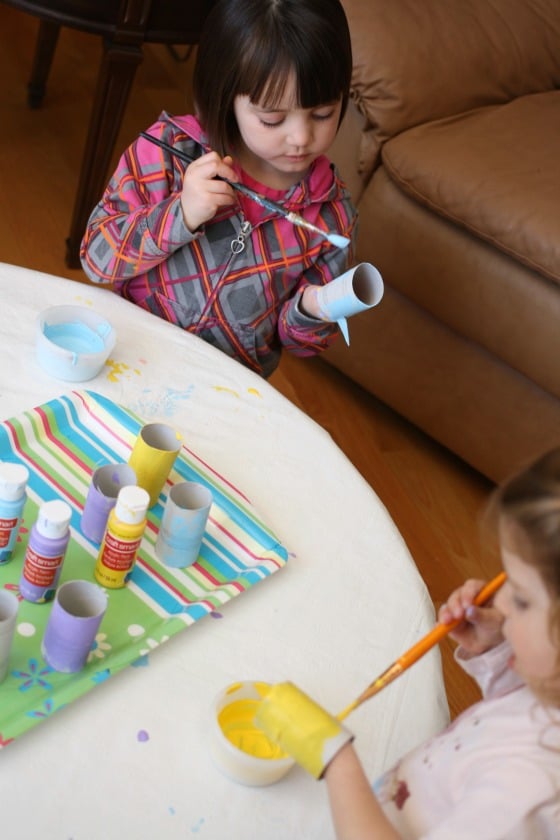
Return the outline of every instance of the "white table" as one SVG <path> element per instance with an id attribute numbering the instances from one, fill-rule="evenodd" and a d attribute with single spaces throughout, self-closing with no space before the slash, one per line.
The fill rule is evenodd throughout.
<path id="1" fill-rule="evenodd" d="M 233 784 L 214 767 L 207 748 L 207 721 L 212 700 L 221 688 L 239 679 L 292 680 L 335 713 L 346 706 L 372 679 L 432 626 L 434 615 L 429 596 L 404 543 L 382 503 L 325 432 L 263 380 L 202 341 L 120 299 L 111 292 L 0 263 L 1 331 L 0 418 L 7 418 L 76 388 L 45 375 L 35 359 L 35 320 L 46 306 L 64 303 L 90 305 L 108 316 L 119 333 L 112 366 L 84 385 L 139 413 L 146 420 L 164 420 L 182 431 L 189 446 L 243 490 L 293 555 L 284 569 L 224 606 L 222 619 L 203 618 L 150 654 L 148 667 L 129 667 L 0 751 L 1 831 L 2 840 L 117 840 L 171 840 L 196 836 L 209 840 L 269 840 L 289 838 L 327 840 L 333 836 L 325 788 L 296 768 L 280 783 L 263 789 Z M 367 773 L 374 778 L 398 756 L 446 725 L 447 712 L 438 651 L 433 652 L 377 697 L 354 712 L 348 720 Z M 340 586 L 340 567 L 348 568 L 347 584 Z M 149 732 L 149 741 L 138 741 L 139 730 Z"/>

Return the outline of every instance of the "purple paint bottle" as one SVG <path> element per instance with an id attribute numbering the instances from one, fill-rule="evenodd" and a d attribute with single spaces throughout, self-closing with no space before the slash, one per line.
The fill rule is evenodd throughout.
<path id="1" fill-rule="evenodd" d="M 0 462 L 0 565 L 7 563 L 11 558 L 21 521 L 21 517 L 26 500 L 26 487 L 29 476 L 27 468 L 21 464 Z"/>
<path id="2" fill-rule="evenodd" d="M 69 524 L 71 517 L 71 509 L 68 504 L 60 500 L 46 502 L 40 507 L 37 520 L 31 530 L 19 586 L 21 595 L 25 600 L 36 603 L 42 603 L 52 600 L 58 583 L 66 550 L 70 536 Z"/>

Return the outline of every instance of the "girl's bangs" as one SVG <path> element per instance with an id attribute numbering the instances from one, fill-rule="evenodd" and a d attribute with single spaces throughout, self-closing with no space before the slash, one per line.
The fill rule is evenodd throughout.
<path id="1" fill-rule="evenodd" d="M 331 61 L 329 74 L 324 72 L 324 60 L 307 55 L 292 56 L 283 51 L 257 49 L 247 56 L 240 71 L 239 83 L 237 89 L 243 95 L 248 96 L 251 102 L 272 110 L 282 102 L 287 85 L 293 76 L 296 81 L 296 100 L 294 107 L 310 108 L 336 101 L 342 96 L 346 84 L 343 72 L 333 72 Z"/>

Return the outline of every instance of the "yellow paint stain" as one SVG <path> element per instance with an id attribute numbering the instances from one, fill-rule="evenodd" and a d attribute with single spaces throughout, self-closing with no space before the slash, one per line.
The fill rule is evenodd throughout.
<path id="1" fill-rule="evenodd" d="M 218 716 L 218 721 L 224 735 L 234 746 L 247 754 L 257 758 L 270 760 L 286 758 L 287 754 L 283 752 L 279 746 L 271 742 L 263 732 L 254 725 L 254 717 L 261 700 L 253 699 L 240 699 L 224 707 Z"/>
<path id="2" fill-rule="evenodd" d="M 120 376 L 127 374 L 130 370 L 130 366 L 123 362 L 119 362 L 113 359 L 107 359 L 106 365 L 109 369 L 107 376 L 108 380 L 112 382 L 118 382 Z M 140 375 L 140 371 L 135 369 L 134 372 Z"/>
<path id="3" fill-rule="evenodd" d="M 248 393 L 262 399 L 262 395 L 261 394 L 257 389 L 253 388 L 249 388 L 248 391 Z"/>
<path id="4" fill-rule="evenodd" d="M 237 398 L 241 398 L 238 392 L 230 388 L 221 386 L 213 386 L 214 390 L 218 392 L 226 392 L 231 394 Z"/>

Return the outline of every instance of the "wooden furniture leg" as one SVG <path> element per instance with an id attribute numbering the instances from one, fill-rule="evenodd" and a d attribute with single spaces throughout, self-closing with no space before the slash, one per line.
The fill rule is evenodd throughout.
<path id="1" fill-rule="evenodd" d="M 41 20 L 39 24 L 39 29 L 31 74 L 28 86 L 28 107 L 35 109 L 41 106 L 45 93 L 47 81 L 60 31 L 60 25 L 51 21 Z"/>
<path id="2" fill-rule="evenodd" d="M 126 105 L 137 68 L 143 59 L 143 43 L 187 44 L 191 45 L 197 42 L 206 15 L 213 4 L 213 0 L 97 0 L 0 0 L 0 5 L 4 3 L 22 11 L 38 16 L 40 20 L 39 31 L 31 76 L 28 85 L 28 105 L 37 109 L 42 103 L 61 25 L 103 37 L 103 56 L 98 74 L 92 109 L 66 248 L 66 263 L 71 268 L 80 268 L 79 250 L 89 216 L 102 193 Z"/>
<path id="3" fill-rule="evenodd" d="M 94 101 L 82 163 L 67 245 L 66 262 L 70 268 L 80 268 L 79 249 L 88 219 L 105 186 L 105 181 L 118 133 L 137 67 L 141 63 L 143 55 L 141 45 L 127 45 L 106 40 L 98 78 Z"/>

